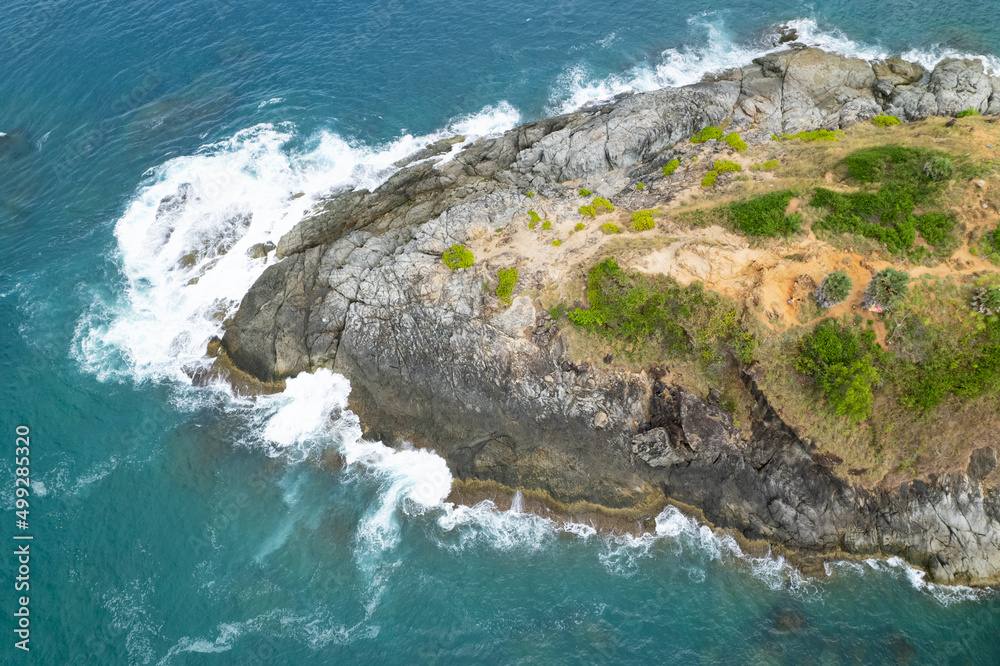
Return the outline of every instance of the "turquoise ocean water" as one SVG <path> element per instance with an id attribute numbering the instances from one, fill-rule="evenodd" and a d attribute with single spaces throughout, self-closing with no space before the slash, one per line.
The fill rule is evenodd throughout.
<path id="1" fill-rule="evenodd" d="M 1000 600 L 995 593 L 936 587 L 898 561 L 832 565 L 828 579 L 804 579 L 778 558 L 747 558 L 734 544 L 672 512 L 661 514 L 655 536 L 606 539 L 584 526 L 563 531 L 534 516 L 442 504 L 451 478 L 441 459 L 426 451 L 394 451 L 360 438 L 360 425 L 344 407 L 349 385 L 329 372 L 297 378 L 282 395 L 247 402 L 220 388 L 192 388 L 184 371 L 201 364 L 205 343 L 266 264 L 245 258 L 249 244 L 276 239 L 302 216 L 312 198 L 340 184 L 374 187 L 392 173 L 391 163 L 435 137 L 456 132 L 478 137 L 621 92 L 693 82 L 706 72 L 743 63 L 769 49 L 775 23 L 792 20 L 804 41 L 869 58 L 901 53 L 930 64 L 946 54 L 1000 54 L 1000 16 L 985 2 L 733 0 L 717 11 L 690 0 L 629 2 L 393 0 L 377 4 L 309 1 L 9 0 L 0 14 L 0 417 L 0 527 L 0 663 L 74 664 L 755 663 L 1000 663 Z M 31 653 L 14 650 L 14 501 L 15 426 L 31 427 Z M 159 201 L 187 183 L 194 202 L 169 230 L 154 223 Z M 343 470 L 322 464 L 333 451 L 348 461 Z"/>

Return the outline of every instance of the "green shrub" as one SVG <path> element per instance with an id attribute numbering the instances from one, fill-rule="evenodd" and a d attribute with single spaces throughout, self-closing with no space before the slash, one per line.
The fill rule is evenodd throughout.
<path id="1" fill-rule="evenodd" d="M 976 290 L 971 302 L 971 307 L 981 314 L 988 316 L 992 316 L 1000 314 L 1000 287 L 991 286 L 989 287 L 981 287 Z"/>
<path id="2" fill-rule="evenodd" d="M 550 221 L 547 220 L 542 223 L 542 229 L 545 230 L 550 230 L 552 226 Z"/>
<path id="3" fill-rule="evenodd" d="M 601 228 L 602 233 L 606 235 L 616 234 L 620 233 L 620 230 L 616 224 L 608 222 L 602 225 Z"/>
<path id="4" fill-rule="evenodd" d="M 575 225 L 574 230 L 577 231 L 581 231 L 585 229 L 586 228 L 584 224 L 585 223 L 580 222 Z"/>
<path id="5" fill-rule="evenodd" d="M 541 221 L 541 219 L 537 212 L 533 210 L 527 210 L 531 222 L 537 223 Z"/>
<path id="6" fill-rule="evenodd" d="M 529 191 L 525 194 L 527 198 L 531 198 L 535 196 L 535 194 L 533 191 Z"/>
<path id="7" fill-rule="evenodd" d="M 593 200 L 592 204 L 598 215 L 601 214 L 613 212 L 615 210 L 615 206 L 606 199 L 598 196 Z"/>
<path id="8" fill-rule="evenodd" d="M 669 161 L 663 168 L 663 175 L 666 176 L 673 174 L 680 165 L 680 161 L 676 158 Z"/>
<path id="9" fill-rule="evenodd" d="M 652 215 L 652 211 L 646 210 L 634 212 L 631 217 L 632 221 L 631 229 L 639 232 L 649 230 L 655 228 L 655 222 Z"/>
<path id="10" fill-rule="evenodd" d="M 707 361 L 718 361 L 727 350 L 746 364 L 752 362 L 756 340 L 740 324 L 736 310 L 716 295 L 705 291 L 699 282 L 683 288 L 672 278 L 660 275 L 650 275 L 622 270 L 612 257 L 596 265 L 588 274 L 586 290 L 589 309 L 577 308 L 567 316 L 575 325 L 602 336 L 620 340 L 637 347 L 651 343 L 661 345 L 669 352 L 679 355 L 687 354 L 691 345 L 699 357 Z"/>
<path id="11" fill-rule="evenodd" d="M 844 301 L 850 294 L 853 287 L 853 283 L 850 277 L 842 270 L 838 270 L 826 276 L 817 290 L 816 295 L 817 303 L 824 308 L 829 308 Z"/>
<path id="12" fill-rule="evenodd" d="M 886 127 L 894 125 L 899 125 L 900 121 L 898 117 L 891 115 L 884 114 L 882 115 L 877 115 L 871 120 L 875 125 L 881 127 Z"/>
<path id="13" fill-rule="evenodd" d="M 589 190 L 581 188 L 579 191 L 579 195 L 584 197 L 589 196 L 593 193 Z"/>
<path id="14" fill-rule="evenodd" d="M 720 174 L 728 172 L 741 172 L 742 168 L 740 165 L 728 160 L 722 161 L 715 161 L 712 169 Z"/>
<path id="15" fill-rule="evenodd" d="M 535 221 L 530 221 L 528 227 L 533 230 L 534 229 L 536 228 L 537 224 Z"/>
<path id="16" fill-rule="evenodd" d="M 454 244 L 451 248 L 444 253 L 442 259 L 446 266 L 452 270 L 468 268 L 472 266 L 474 262 L 474 257 L 472 252 L 460 244 Z"/>
<path id="17" fill-rule="evenodd" d="M 738 152 L 746 151 L 748 147 L 745 141 L 743 141 L 738 133 L 734 132 L 724 136 L 724 141 L 734 150 Z"/>
<path id="18" fill-rule="evenodd" d="M 881 381 L 881 374 L 875 363 L 883 358 L 881 351 L 875 342 L 875 332 L 868 329 L 859 335 L 834 320 L 823 320 L 809 335 L 803 337 L 795 364 L 796 369 L 813 379 L 837 414 L 846 416 L 856 422 L 863 420 L 870 414 L 873 402 L 873 386 Z"/>
<path id="19" fill-rule="evenodd" d="M 875 274 L 870 281 L 866 289 L 864 303 L 864 307 L 880 306 L 884 309 L 890 310 L 899 304 L 908 293 L 910 277 L 908 273 L 889 267 Z"/>
<path id="20" fill-rule="evenodd" d="M 949 179 L 952 175 L 954 171 L 954 166 L 951 159 L 945 156 L 936 156 L 927 161 L 923 167 L 923 171 L 927 177 L 934 181 L 944 181 Z"/>
<path id="21" fill-rule="evenodd" d="M 702 187 L 713 187 L 715 183 L 718 176 L 718 172 L 714 170 L 710 170 L 705 176 L 701 182 Z"/>
<path id="22" fill-rule="evenodd" d="M 772 136 L 772 138 L 784 140 L 799 140 L 804 142 L 827 141 L 837 141 L 840 136 L 843 136 L 843 132 L 839 130 L 832 131 L 823 129 L 812 131 L 806 131 L 793 134 L 783 134 L 779 136 Z"/>
<path id="23" fill-rule="evenodd" d="M 961 118 L 973 116 L 977 116 L 981 115 L 979 111 L 973 108 L 969 108 L 956 114 L 956 118 Z"/>
<path id="24" fill-rule="evenodd" d="M 637 186 L 637 191 L 641 191 L 644 189 L 645 185 L 645 183 L 638 183 Z"/>
<path id="25" fill-rule="evenodd" d="M 702 143 L 711 140 L 719 140 L 723 139 L 723 134 L 721 130 L 714 126 L 709 126 L 691 136 L 691 143 Z"/>
<path id="26" fill-rule="evenodd" d="M 562 241 L 561 239 L 556 239 L 551 242 L 551 246 L 552 245 L 557 247 L 561 245 Z"/>
<path id="27" fill-rule="evenodd" d="M 796 193 L 791 190 L 785 190 L 771 193 L 729 205 L 727 215 L 731 224 L 742 233 L 753 236 L 785 236 L 800 231 L 802 218 L 801 213 L 785 214 L 789 203 Z"/>
<path id="28" fill-rule="evenodd" d="M 771 170 L 779 166 L 778 160 L 768 160 L 762 163 L 751 165 L 750 169 L 755 171 L 760 170 Z"/>
<path id="29" fill-rule="evenodd" d="M 969 251 L 970 255 L 974 256 L 978 256 L 979 254 L 979 249 L 974 246 L 969 248 Z"/>
<path id="30" fill-rule="evenodd" d="M 583 205 L 578 210 L 581 215 L 589 216 L 593 217 L 597 215 L 596 208 L 592 205 Z"/>
<path id="31" fill-rule="evenodd" d="M 511 297 L 515 286 L 518 281 L 519 276 L 517 268 L 512 267 L 507 269 L 501 269 L 498 273 L 498 285 L 495 292 L 499 300 L 505 304 L 510 305 L 512 300 Z"/>

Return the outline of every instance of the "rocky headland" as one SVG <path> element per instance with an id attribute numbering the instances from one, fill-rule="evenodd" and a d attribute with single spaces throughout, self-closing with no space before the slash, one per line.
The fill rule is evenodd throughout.
<path id="1" fill-rule="evenodd" d="M 375 190 L 335 191 L 276 245 L 277 258 L 250 290 L 226 328 L 219 362 L 269 383 L 323 367 L 345 375 L 352 384 L 351 405 L 374 436 L 430 447 L 447 459 L 460 487 L 478 482 L 525 489 L 560 506 L 601 506 L 641 523 L 668 500 L 696 508 L 710 524 L 809 558 L 900 556 L 942 583 L 982 585 L 1000 581 L 1000 512 L 996 391 L 965 399 L 951 396 L 930 412 L 894 408 L 877 392 L 873 415 L 859 423 L 832 412 L 812 381 L 779 360 L 818 319 L 853 315 L 874 332 L 882 349 L 898 348 L 917 315 L 903 323 L 861 307 L 867 278 L 886 266 L 903 266 L 918 283 L 966 283 L 999 270 L 975 252 L 971 234 L 997 222 L 994 178 L 982 167 L 974 180 L 954 177 L 949 186 L 948 213 L 959 222 L 950 255 L 926 259 L 809 228 L 817 213 L 795 195 L 785 214 L 805 210 L 804 231 L 778 238 L 753 238 L 712 217 L 711 208 L 787 186 L 802 192 L 818 183 L 846 191 L 854 185 L 839 166 L 846 150 L 881 144 L 925 145 L 982 166 L 1000 135 L 989 116 L 1000 114 L 1000 78 L 987 75 L 980 61 L 944 60 L 931 71 L 899 59 L 870 63 L 796 45 L 692 86 L 627 96 L 570 114 L 526 124 L 456 150 L 462 138 L 431 145 Z M 696 283 L 733 306 L 745 334 L 756 339 L 755 352 L 702 351 L 700 331 L 687 326 L 687 346 L 664 347 L 590 331 L 567 320 L 566 309 L 588 308 L 587 273 L 610 255 L 638 276 L 667 276 L 683 288 Z M 854 277 L 855 289 L 843 303 L 824 313 L 806 307 L 823 275 L 840 266 Z M 692 144 L 691 137 L 708 126 L 738 133 L 747 146 L 714 139 Z M 472 251 L 473 265 L 451 270 L 441 256 L 456 244 Z M 813 143 L 785 136 L 819 129 L 848 131 L 834 141 Z M 512 294 L 496 296 L 498 270 L 519 270 Z M 649 210 L 656 223 L 647 231 L 628 231 L 631 212 Z M 721 173 L 712 187 L 701 184 L 717 159 L 743 168 Z M 605 212 L 579 212 L 595 195 L 610 203 Z M 902 125 L 878 128 L 870 122 L 877 115 L 897 116 Z M 982 115 L 953 120 L 969 108 Z M 610 222 L 626 233 L 606 233 Z"/>

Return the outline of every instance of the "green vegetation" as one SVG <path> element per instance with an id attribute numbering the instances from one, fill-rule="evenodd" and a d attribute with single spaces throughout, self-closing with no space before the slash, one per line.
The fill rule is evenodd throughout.
<path id="1" fill-rule="evenodd" d="M 723 134 L 721 130 L 714 126 L 709 126 L 691 136 L 691 143 L 702 143 L 711 140 L 719 140 L 723 139 Z"/>
<path id="2" fill-rule="evenodd" d="M 823 321 L 809 334 L 803 338 L 795 364 L 796 369 L 813 379 L 837 414 L 846 416 L 857 423 L 869 417 L 874 399 L 873 386 L 880 382 L 883 376 L 875 364 L 882 359 L 884 354 L 875 341 L 875 332 L 870 329 L 858 334 L 835 320 L 829 319 Z"/>
<path id="3" fill-rule="evenodd" d="M 552 226 L 550 221 L 547 220 L 542 223 L 542 229 L 545 230 L 550 230 Z"/>
<path id="4" fill-rule="evenodd" d="M 530 221 L 528 225 L 529 229 L 533 229 L 532 230 L 536 228 L 537 224 L 535 221 Z"/>
<path id="5" fill-rule="evenodd" d="M 974 247 L 970 247 L 970 253 L 977 255 L 981 253 L 985 259 L 996 265 L 1000 265 L 1000 223 L 994 229 L 984 232 L 980 238 L 978 248 Z"/>
<path id="6" fill-rule="evenodd" d="M 663 175 L 666 176 L 673 174 L 680 165 L 680 161 L 676 158 L 669 161 L 663 168 Z"/>
<path id="7" fill-rule="evenodd" d="M 713 187 L 719 174 L 714 170 L 709 170 L 701 182 L 702 187 Z"/>
<path id="8" fill-rule="evenodd" d="M 561 245 L 562 241 L 561 239 L 557 239 L 553 241 L 550 244 L 557 247 Z"/>
<path id="9" fill-rule="evenodd" d="M 1000 314 L 1000 287 L 992 286 L 987 287 L 981 287 L 976 290 L 971 302 L 971 307 L 982 315 L 993 316 Z"/>
<path id="10" fill-rule="evenodd" d="M 852 178 L 861 183 L 882 183 L 877 192 L 865 191 L 845 194 L 818 187 L 809 205 L 830 211 L 828 215 L 814 224 L 813 229 L 845 233 L 853 233 L 877 240 L 895 254 L 903 253 L 912 246 L 918 230 L 927 242 L 945 252 L 949 251 L 954 221 L 951 217 L 934 211 L 918 215 L 914 214 L 915 206 L 932 204 L 940 193 L 943 179 L 951 172 L 951 161 L 944 154 L 924 149 L 895 146 L 880 146 L 857 151 L 847 156 L 844 161 Z"/>
<path id="11" fill-rule="evenodd" d="M 580 222 L 580 223 L 575 224 L 574 231 L 581 231 L 585 229 L 586 228 L 584 223 Z"/>
<path id="12" fill-rule="evenodd" d="M 541 221 L 541 219 L 537 212 L 533 210 L 527 210 L 531 223 L 537 223 Z"/>
<path id="13" fill-rule="evenodd" d="M 732 132 L 724 137 L 724 141 L 734 150 L 738 152 L 742 152 L 747 150 L 748 146 L 745 141 L 743 141 L 738 133 Z"/>
<path id="14" fill-rule="evenodd" d="M 751 199 L 729 205 L 727 215 L 731 224 L 742 233 L 753 236 L 785 236 L 800 231 L 802 218 L 801 213 L 785 214 L 789 203 L 796 193 L 792 189 L 770 193 Z"/>
<path id="15" fill-rule="evenodd" d="M 510 305 L 512 300 L 511 297 L 515 286 L 519 277 L 517 268 L 512 267 L 507 269 L 501 269 L 498 273 L 498 285 L 495 292 L 499 300 L 505 304 Z"/>
<path id="16" fill-rule="evenodd" d="M 652 211 L 648 210 L 641 210 L 633 213 L 631 217 L 632 221 L 631 229 L 638 232 L 649 230 L 655 228 L 655 222 L 652 215 Z"/>
<path id="17" fill-rule="evenodd" d="M 442 259 L 446 266 L 452 270 L 462 269 L 467 268 L 472 266 L 474 262 L 474 257 L 472 252 L 460 244 L 454 244 L 451 248 L 444 253 Z"/>
<path id="18" fill-rule="evenodd" d="M 593 200 L 592 204 L 598 215 L 615 211 L 615 206 L 606 199 L 599 196 Z"/>
<path id="19" fill-rule="evenodd" d="M 580 190 L 579 188 L 579 195 L 585 197 L 589 196 L 593 193 L 589 190 L 585 189 L 581 188 Z"/>
<path id="20" fill-rule="evenodd" d="M 828 141 L 837 141 L 839 137 L 844 135 L 844 131 L 838 130 L 832 131 L 824 129 L 800 132 L 793 134 L 771 135 L 774 140 L 799 140 L 803 142 Z"/>
<path id="21" fill-rule="evenodd" d="M 602 336 L 623 341 L 634 349 L 649 344 L 659 345 L 671 355 L 686 355 L 691 345 L 702 361 L 712 363 L 722 360 L 730 353 L 744 363 L 752 362 L 756 342 L 754 337 L 741 326 L 736 308 L 715 293 L 705 291 L 699 281 L 685 288 L 670 277 L 623 271 L 612 257 L 592 268 L 587 277 L 587 298 L 590 305 L 588 309 L 577 308 L 567 316 L 575 325 Z"/>
<path id="22" fill-rule="evenodd" d="M 638 183 L 637 186 L 637 191 L 643 191 L 644 187 L 645 187 L 645 183 Z"/>
<path id="23" fill-rule="evenodd" d="M 884 114 L 882 115 L 877 115 L 871 120 L 875 125 L 881 127 L 886 127 L 900 124 L 900 121 L 898 117 L 891 115 Z"/>
<path id="24" fill-rule="evenodd" d="M 721 161 L 715 161 L 712 169 L 720 174 L 728 172 L 741 172 L 742 168 L 740 165 L 728 160 Z"/>
<path id="25" fill-rule="evenodd" d="M 754 164 L 750 166 L 750 169 L 754 171 L 763 170 L 773 170 L 779 166 L 778 160 L 771 159 L 759 164 Z"/>
<path id="26" fill-rule="evenodd" d="M 817 303 L 824 308 L 829 308 L 844 301 L 850 294 L 853 287 L 853 283 L 850 277 L 842 270 L 838 270 L 826 276 L 817 291 L 816 296 Z"/>
<path id="27" fill-rule="evenodd" d="M 601 228 L 602 233 L 606 235 L 617 234 L 621 232 L 619 228 L 616 224 L 608 222 L 602 225 Z"/>
<path id="28" fill-rule="evenodd" d="M 889 267 L 875 274 L 870 281 L 866 289 L 864 303 L 865 307 L 880 306 L 884 309 L 890 310 L 897 306 L 908 293 L 910 277 L 908 273 Z"/>
<path id="29" fill-rule="evenodd" d="M 977 116 L 981 115 L 979 111 L 973 108 L 968 108 L 956 114 L 956 118 L 961 118 L 973 116 Z"/>
<path id="30" fill-rule="evenodd" d="M 529 198 L 533 198 L 535 195 L 536 194 L 532 191 L 528 191 L 526 194 L 526 197 Z"/>
<path id="31" fill-rule="evenodd" d="M 592 205 L 582 205 L 577 211 L 582 215 L 589 216 L 593 217 L 597 215 L 596 208 Z"/>

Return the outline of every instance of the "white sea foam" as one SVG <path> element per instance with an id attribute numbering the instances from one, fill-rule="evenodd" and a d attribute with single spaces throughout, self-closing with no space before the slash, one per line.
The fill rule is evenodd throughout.
<path id="1" fill-rule="evenodd" d="M 285 101 L 285 98 L 279 97 L 274 97 L 259 103 L 257 108 L 261 109 L 267 106 L 279 104 Z"/>

